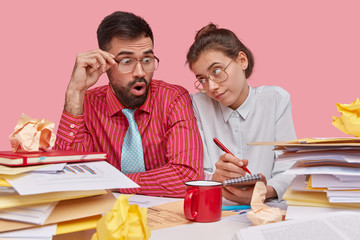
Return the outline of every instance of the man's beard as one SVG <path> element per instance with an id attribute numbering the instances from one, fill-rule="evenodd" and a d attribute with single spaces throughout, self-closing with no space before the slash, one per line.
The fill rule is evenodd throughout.
<path id="1" fill-rule="evenodd" d="M 149 90 L 149 83 L 143 78 L 135 78 L 132 82 L 128 83 L 129 84 L 125 87 L 122 86 L 118 88 L 115 88 L 112 84 L 111 86 L 117 99 L 125 106 L 127 107 L 131 107 L 135 108 L 139 107 L 145 103 Z M 131 92 L 131 87 L 135 84 L 140 82 L 144 82 L 145 84 L 145 92 L 143 95 L 139 96 L 134 96 Z"/>

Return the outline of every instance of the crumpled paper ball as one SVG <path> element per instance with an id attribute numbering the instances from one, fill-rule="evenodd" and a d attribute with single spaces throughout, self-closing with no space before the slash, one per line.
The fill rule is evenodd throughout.
<path id="1" fill-rule="evenodd" d="M 55 124 L 52 122 L 45 119 L 33 119 L 23 113 L 20 117 L 16 126 L 15 125 L 14 131 L 9 137 L 12 148 L 14 152 L 32 152 L 41 150 L 45 151 L 48 149 L 53 147 L 55 142 L 56 136 L 54 130 Z"/>
<path id="2" fill-rule="evenodd" d="M 247 216 L 254 226 L 255 225 L 260 225 L 264 224 L 277 222 L 282 221 L 283 217 L 282 212 L 279 208 L 276 208 L 270 207 L 264 204 L 264 202 L 266 198 L 266 186 L 263 182 L 259 181 L 260 182 L 256 182 L 253 193 L 252 198 L 250 203 L 252 211 L 247 212 Z"/>
<path id="3" fill-rule="evenodd" d="M 112 209 L 108 212 L 98 221 L 96 230 L 98 231 L 92 236 L 91 240 L 146 240 L 150 238 L 151 232 L 150 228 L 147 223 L 147 208 L 141 208 L 135 204 L 129 205 L 128 199 L 131 195 L 120 195 L 117 199 Z"/>
<path id="4" fill-rule="evenodd" d="M 344 133 L 349 135 L 353 135 L 356 137 L 360 137 L 360 103 L 359 99 L 356 99 L 355 101 L 350 104 L 341 104 L 337 103 L 337 109 L 341 114 L 340 118 L 332 116 L 334 120 L 333 120 L 332 124 Z"/>

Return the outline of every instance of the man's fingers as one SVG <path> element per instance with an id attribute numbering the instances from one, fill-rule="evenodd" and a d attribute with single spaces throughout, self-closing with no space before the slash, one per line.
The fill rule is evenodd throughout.
<path id="1" fill-rule="evenodd" d="M 103 72 L 107 71 L 110 68 L 116 63 L 114 59 L 114 55 L 110 53 L 97 49 L 99 50 L 88 51 L 90 52 L 79 53 L 77 57 L 77 65 L 88 69 L 92 69 L 88 72 L 92 73 L 96 71 L 100 70 Z"/>

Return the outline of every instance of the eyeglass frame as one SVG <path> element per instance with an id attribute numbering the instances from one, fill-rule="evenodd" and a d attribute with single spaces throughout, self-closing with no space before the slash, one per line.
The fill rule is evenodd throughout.
<path id="1" fill-rule="evenodd" d="M 216 80 L 211 78 L 210 75 L 210 70 L 208 73 L 206 77 L 207 81 L 211 80 L 212 81 L 216 83 L 220 83 L 225 82 L 228 78 L 229 76 L 227 72 L 226 71 L 227 68 L 229 67 L 233 60 L 235 60 L 236 57 L 235 57 L 231 59 L 229 63 L 224 67 L 226 68 L 220 68 L 226 75 L 227 77 L 223 80 L 220 82 Z M 199 91 L 205 93 L 209 91 L 204 89 L 199 89 L 198 86 L 202 85 L 202 84 L 199 80 L 198 78 L 194 83 L 195 88 L 199 90 Z M 196 85 L 198 83 L 199 83 L 197 87 Z"/>
<path id="2" fill-rule="evenodd" d="M 151 58 L 157 61 L 157 65 L 155 64 L 156 67 L 155 68 L 153 71 L 149 71 L 152 72 L 156 70 L 157 70 L 160 61 L 159 58 L 154 55 L 155 56 L 146 56 L 140 59 L 135 58 L 131 57 L 125 57 L 121 58 L 121 60 L 119 60 L 118 59 L 114 59 L 117 64 L 118 62 L 118 70 L 123 73 L 126 74 L 126 73 L 130 73 L 134 71 L 138 63 L 140 63 L 141 66 L 144 71 L 146 72 L 142 64 L 142 60 L 145 58 Z M 134 67 L 131 71 L 125 72 L 124 72 L 119 69 L 120 63 L 121 61 L 123 59 L 126 58 L 132 59 L 137 61 L 137 62 L 134 66 Z"/>

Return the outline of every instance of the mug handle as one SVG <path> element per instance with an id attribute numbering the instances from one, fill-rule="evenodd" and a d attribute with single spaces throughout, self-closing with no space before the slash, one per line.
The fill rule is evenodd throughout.
<path id="1" fill-rule="evenodd" d="M 195 207 L 195 209 L 197 210 L 193 211 L 193 206 L 192 201 L 194 196 L 197 194 L 198 190 L 199 189 L 194 188 L 188 190 L 186 196 L 185 194 L 184 205 L 184 211 L 186 218 L 188 218 L 190 220 L 195 220 L 198 214 L 198 206 Z"/>

